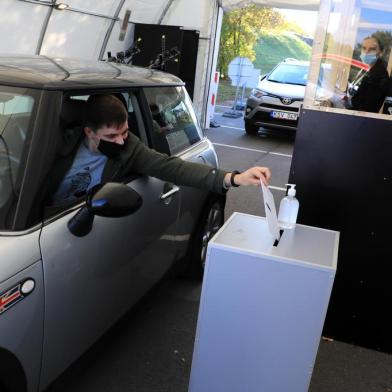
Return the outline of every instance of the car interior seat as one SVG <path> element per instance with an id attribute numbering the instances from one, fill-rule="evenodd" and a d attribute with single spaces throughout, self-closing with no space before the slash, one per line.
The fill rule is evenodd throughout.
<path id="1" fill-rule="evenodd" d="M 86 102 L 82 100 L 67 97 L 63 101 L 59 117 L 59 125 L 52 138 L 53 148 L 48 153 L 45 160 L 45 173 L 40 180 L 40 185 L 39 190 L 35 196 L 33 204 L 28 219 L 28 225 L 35 223 L 51 216 L 58 212 L 60 208 L 51 208 L 51 197 L 56 189 L 53 185 L 54 173 L 65 171 L 63 163 L 65 158 L 72 152 L 82 138 L 84 133 L 82 127 L 84 123 L 86 106 Z"/>
<path id="2" fill-rule="evenodd" d="M 56 152 L 61 156 L 65 156 L 71 152 L 75 145 L 75 142 L 83 136 L 83 127 L 85 120 L 86 107 L 87 103 L 83 100 L 68 98 L 66 98 L 63 103 L 60 115 L 60 133 L 61 131 L 60 145 Z"/>
<path id="3" fill-rule="evenodd" d="M 70 98 L 66 98 L 63 103 L 60 115 L 60 122 L 63 127 L 70 127 L 79 126 L 83 123 L 85 116 L 86 102 L 82 100 Z"/>
<path id="4" fill-rule="evenodd" d="M 33 213 L 31 219 L 34 220 L 47 218 L 62 210 L 63 206 L 53 206 L 51 199 L 57 188 L 57 180 L 62 177 L 59 173 L 65 174 L 68 169 L 67 161 L 69 156 L 73 154 L 84 136 L 83 126 L 85 123 L 86 101 L 70 97 L 66 97 L 63 101 L 60 113 L 59 123 L 59 127 L 55 141 L 55 146 L 52 157 L 48 157 L 48 164 L 47 174 L 41 187 L 41 190 L 37 196 L 36 203 L 37 208 Z"/>
<path id="5" fill-rule="evenodd" d="M 140 137 L 140 135 L 136 118 L 135 113 L 133 110 L 132 104 L 126 101 L 126 99 L 122 93 L 113 93 L 112 95 L 119 99 L 124 105 L 127 111 L 128 115 L 128 124 L 130 132 L 131 132 L 138 137 Z M 129 99 L 130 101 L 130 96 Z"/>

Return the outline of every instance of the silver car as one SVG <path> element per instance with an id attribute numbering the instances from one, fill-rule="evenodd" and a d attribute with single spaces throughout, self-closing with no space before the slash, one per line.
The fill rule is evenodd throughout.
<path id="1" fill-rule="evenodd" d="M 183 83 L 175 76 L 145 69 L 103 62 L 92 62 L 34 56 L 4 57 L 0 58 L 0 362 L 0 392 L 42 391 L 112 325 L 176 263 L 187 263 L 186 270 L 194 276 L 201 276 L 208 240 L 223 222 L 224 198 L 200 190 L 177 186 L 151 177 L 130 175 L 125 184 L 106 184 L 98 190 L 110 203 L 104 206 L 97 202 L 97 193 L 92 193 L 71 205 L 53 208 L 45 203 L 45 186 L 50 169 L 64 152 L 68 134 L 82 121 L 79 109 L 90 95 L 101 92 L 115 94 L 128 108 L 130 129 L 151 147 L 186 160 L 217 166 L 217 157 L 210 141 L 205 138 L 198 124 Z M 172 125 L 157 137 L 153 127 L 163 118 Z"/>

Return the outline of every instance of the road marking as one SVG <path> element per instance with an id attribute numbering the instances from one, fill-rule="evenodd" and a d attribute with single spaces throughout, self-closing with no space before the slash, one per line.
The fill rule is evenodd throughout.
<path id="1" fill-rule="evenodd" d="M 244 128 L 234 127 L 233 126 L 221 125 L 222 127 L 234 129 L 244 131 Z"/>
<path id="2" fill-rule="evenodd" d="M 292 155 L 274 152 L 267 151 L 263 150 L 259 150 L 255 149 L 242 147 L 229 145 L 225 144 L 217 143 L 212 143 L 215 145 L 225 147 L 238 149 L 245 150 L 249 151 L 262 153 L 280 156 L 289 157 L 287 158 L 292 158 Z"/>

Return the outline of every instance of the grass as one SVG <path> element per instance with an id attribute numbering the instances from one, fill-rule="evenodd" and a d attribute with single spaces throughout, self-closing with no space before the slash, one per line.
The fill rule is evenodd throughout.
<path id="1" fill-rule="evenodd" d="M 309 60 L 311 53 L 311 46 L 307 44 L 295 35 L 286 33 L 274 34 L 262 33 L 258 42 L 255 48 L 256 58 L 253 63 L 256 68 L 261 69 L 261 75 L 268 73 L 274 66 L 284 59 L 289 57 L 301 60 Z M 236 91 L 236 87 L 231 85 L 230 80 L 226 80 L 220 79 L 217 97 L 217 103 L 222 104 L 228 101 L 234 101 Z M 252 88 L 247 88 L 244 96 L 248 97 Z M 241 89 L 239 93 L 241 95 L 242 91 Z"/>
<path id="2" fill-rule="evenodd" d="M 295 35 L 291 34 L 285 34 L 271 35 L 266 33 L 261 35 L 260 39 L 255 48 L 256 56 L 254 63 L 255 68 L 261 69 L 261 74 L 267 73 L 278 63 L 286 58 L 294 58 L 298 60 L 309 60 L 311 53 L 311 47 Z"/>

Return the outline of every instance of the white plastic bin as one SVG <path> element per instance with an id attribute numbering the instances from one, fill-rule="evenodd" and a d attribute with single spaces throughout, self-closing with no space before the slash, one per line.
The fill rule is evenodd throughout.
<path id="1" fill-rule="evenodd" d="M 189 389 L 190 392 L 304 392 L 308 389 L 321 335 L 336 270 L 339 236 L 338 232 L 296 224 L 296 229 L 284 231 L 278 246 L 273 246 L 274 240 L 269 232 L 265 218 L 235 212 L 209 244 L 199 312 Z"/>

